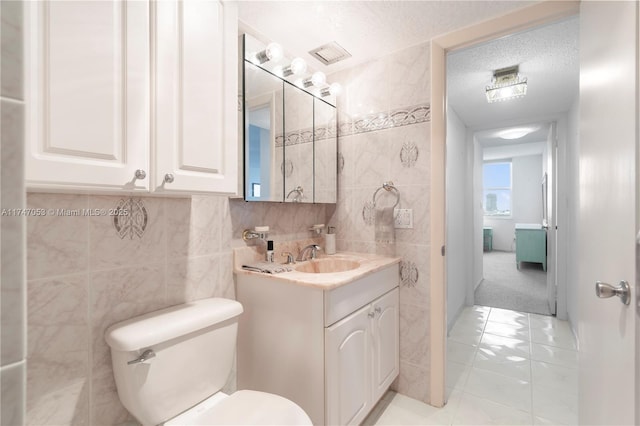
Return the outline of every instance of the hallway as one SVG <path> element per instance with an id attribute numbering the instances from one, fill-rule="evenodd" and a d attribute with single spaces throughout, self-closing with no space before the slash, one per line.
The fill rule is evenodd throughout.
<path id="1" fill-rule="evenodd" d="M 577 355 L 575 340 L 567 322 L 551 317 L 480 306 L 466 307 L 453 327 L 448 339 L 448 359 L 447 392 L 450 401 L 444 408 L 438 409 L 390 391 L 377 406 L 364 424 L 389 425 L 484 425 L 491 424 L 514 425 L 577 425 L 578 384 Z"/>

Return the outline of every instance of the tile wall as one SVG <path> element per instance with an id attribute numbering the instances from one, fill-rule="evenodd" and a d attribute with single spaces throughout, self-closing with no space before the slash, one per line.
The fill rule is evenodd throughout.
<path id="1" fill-rule="evenodd" d="M 396 255 L 404 258 L 401 264 L 400 329 L 400 375 L 393 387 L 399 392 L 425 402 L 429 402 L 429 248 L 429 209 L 430 127 L 429 43 L 413 47 L 365 64 L 331 75 L 328 80 L 340 82 L 345 90 L 338 100 L 339 122 L 339 190 L 337 207 L 329 223 L 336 228 L 338 249 Z M 400 194 L 398 208 L 413 209 L 413 229 L 396 229 L 396 244 L 375 243 L 375 208 L 372 197 L 385 181 L 393 181 Z M 393 195 L 383 190 L 378 193 L 375 206 L 391 206 L 395 201 Z"/>
<path id="2" fill-rule="evenodd" d="M 279 242 L 309 236 L 308 226 L 324 221 L 325 209 L 322 205 L 287 205 L 264 203 L 251 203 L 214 196 L 190 198 L 134 198 L 146 211 L 147 223 L 143 232 L 118 232 L 111 216 L 65 216 L 60 213 L 54 216 L 32 217 L 27 219 L 28 320 L 27 425 L 56 424 L 121 424 L 132 419 L 119 402 L 113 378 L 109 349 L 104 340 L 104 332 L 111 324 L 148 312 L 179 303 L 214 296 L 234 298 L 232 247 L 246 244 L 239 238 L 243 229 L 263 224 L 270 225 L 277 252 Z M 29 193 L 27 200 L 28 208 L 73 212 L 82 209 L 107 209 L 115 207 L 128 197 Z M 235 388 L 235 374 L 231 375 L 228 391 Z M 120 229 L 127 230 L 127 222 L 121 222 Z"/>
<path id="3" fill-rule="evenodd" d="M 0 95 L 0 207 L 3 211 L 0 221 L 0 246 L 1 254 L 0 277 L 1 323 L 0 330 L 1 363 L 0 372 L 0 424 L 13 425 L 23 424 L 24 416 L 25 380 L 26 367 L 25 356 L 25 280 L 24 276 L 25 218 L 14 209 L 23 209 L 25 205 L 23 158 L 24 136 L 23 128 L 24 118 L 23 61 L 23 6 L 21 1 L 1 1 L 0 6 L 0 78 L 1 82 Z"/>

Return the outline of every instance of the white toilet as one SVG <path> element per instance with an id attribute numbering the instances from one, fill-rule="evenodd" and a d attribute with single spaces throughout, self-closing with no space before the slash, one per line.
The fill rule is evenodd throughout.
<path id="1" fill-rule="evenodd" d="M 113 367 L 119 397 L 124 406 L 144 425 L 266 425 L 312 425 L 311 421 L 305 412 L 292 401 L 276 395 L 257 391 L 243 390 L 227 395 L 220 391 L 227 379 L 232 368 L 237 334 L 237 318 L 243 311 L 242 305 L 236 301 L 219 298 L 210 298 L 149 313 L 111 326 L 106 333 L 106 340 L 111 348 Z"/>

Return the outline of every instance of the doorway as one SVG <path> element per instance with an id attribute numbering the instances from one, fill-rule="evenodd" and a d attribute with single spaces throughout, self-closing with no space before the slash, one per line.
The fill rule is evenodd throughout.
<path id="1" fill-rule="evenodd" d="M 464 307 L 476 305 L 508 309 L 520 312 L 548 315 L 555 314 L 558 274 L 564 265 L 557 263 L 558 248 L 556 234 L 559 221 L 558 185 L 564 184 L 558 179 L 556 166 L 565 159 L 558 157 L 557 147 L 564 142 L 568 111 L 577 103 L 578 87 L 578 19 L 574 17 L 448 53 L 446 68 L 447 94 L 446 218 L 447 274 L 447 325 L 449 330 Z M 511 87 L 518 81 L 526 88 L 523 96 L 492 102 L 488 95 L 493 84 L 499 87 Z M 513 70 L 513 81 L 501 84 L 499 72 L 505 69 Z"/>

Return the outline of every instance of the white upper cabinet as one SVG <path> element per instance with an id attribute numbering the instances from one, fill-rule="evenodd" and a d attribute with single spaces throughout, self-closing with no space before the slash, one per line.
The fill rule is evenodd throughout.
<path id="1" fill-rule="evenodd" d="M 238 138 L 237 95 L 238 74 L 237 27 L 237 6 L 233 3 L 223 3 L 216 0 L 174 1 L 152 2 L 151 8 L 152 24 L 152 95 L 155 105 L 153 138 L 155 149 L 153 190 L 160 192 L 213 192 L 236 194 L 238 185 L 237 142 Z"/>
<path id="2" fill-rule="evenodd" d="M 27 180 L 28 188 L 41 190 L 132 191 L 163 193 L 189 193 L 208 192 L 236 194 L 237 188 L 237 5 L 213 0 L 145 2 L 141 1 L 104 1 L 43 1 L 28 3 L 29 35 L 29 77 Z"/>
<path id="3" fill-rule="evenodd" d="M 135 179 L 135 170 L 149 171 L 149 30 L 148 5 L 143 2 L 97 1 L 40 1 L 24 3 L 28 13 L 27 76 L 28 97 L 26 175 L 28 188 L 51 189 L 148 190 L 148 179 Z"/>

